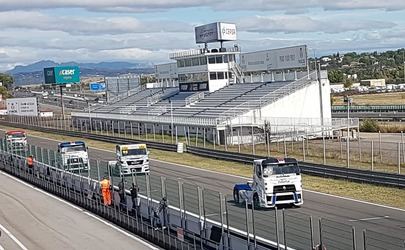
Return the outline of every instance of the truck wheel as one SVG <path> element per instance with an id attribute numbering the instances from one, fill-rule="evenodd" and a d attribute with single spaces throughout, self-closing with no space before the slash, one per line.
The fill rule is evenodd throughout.
<path id="1" fill-rule="evenodd" d="M 260 208 L 260 203 L 259 198 L 257 193 L 255 193 L 253 199 L 253 205 L 256 211 L 257 210 Z"/>
<path id="2" fill-rule="evenodd" d="M 239 204 L 239 193 L 237 189 L 234 189 L 233 194 L 233 196 L 235 203 Z"/>

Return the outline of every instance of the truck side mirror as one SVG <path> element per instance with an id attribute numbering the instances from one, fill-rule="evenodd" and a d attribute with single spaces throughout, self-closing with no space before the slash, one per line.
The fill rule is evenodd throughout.
<path id="1" fill-rule="evenodd" d="M 150 151 L 147 151 L 147 155 L 151 154 L 150 153 Z"/>

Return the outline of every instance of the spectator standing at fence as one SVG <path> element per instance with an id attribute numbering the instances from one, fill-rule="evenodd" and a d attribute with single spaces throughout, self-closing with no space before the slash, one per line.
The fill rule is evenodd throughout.
<path id="1" fill-rule="evenodd" d="M 120 182 L 118 184 L 119 191 L 118 189 L 120 200 L 120 207 L 123 208 L 124 208 L 124 204 L 126 205 L 125 187 L 125 181 L 123 177 L 122 177 Z"/>
<path id="2" fill-rule="evenodd" d="M 34 161 L 34 157 L 31 155 L 26 158 L 26 162 L 28 170 L 28 171 L 31 175 L 33 173 Z"/>
<path id="3" fill-rule="evenodd" d="M 108 206 L 111 205 L 111 186 L 110 181 L 107 176 L 104 176 L 104 177 L 100 184 L 101 184 L 101 188 L 103 199 L 103 201 L 104 205 Z"/>
<path id="4" fill-rule="evenodd" d="M 165 229 L 167 224 L 167 210 L 168 204 L 167 206 L 167 201 L 166 197 L 163 197 L 160 202 L 159 204 L 159 208 L 158 210 L 159 214 L 161 213 L 163 217 L 162 226 L 163 229 Z"/>
<path id="5" fill-rule="evenodd" d="M 131 198 L 133 206 L 133 210 L 134 214 L 136 210 L 137 214 L 139 212 L 140 202 L 140 198 L 138 197 L 139 189 L 138 185 L 137 185 L 133 183 L 132 182 L 132 186 L 130 190 L 131 194 Z"/>

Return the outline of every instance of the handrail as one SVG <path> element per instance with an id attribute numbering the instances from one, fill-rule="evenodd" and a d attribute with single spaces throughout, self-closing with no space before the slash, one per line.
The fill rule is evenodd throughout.
<path id="1" fill-rule="evenodd" d="M 208 54 L 206 55 L 211 54 L 225 53 L 229 52 L 232 53 L 236 52 L 240 52 L 240 48 L 238 47 L 231 47 L 227 48 L 223 48 L 224 50 L 225 51 L 220 51 L 220 49 L 216 49 L 218 50 L 214 52 L 212 50 L 214 49 L 208 50 L 210 49 L 194 49 L 181 51 L 177 51 L 169 54 L 169 58 L 172 59 L 176 59 L 193 56 L 203 55 Z"/>
<path id="2" fill-rule="evenodd" d="M 190 96 L 185 99 L 186 106 L 188 106 L 197 102 L 203 99 L 204 99 L 205 95 L 205 93 L 203 92 L 198 92 Z"/>

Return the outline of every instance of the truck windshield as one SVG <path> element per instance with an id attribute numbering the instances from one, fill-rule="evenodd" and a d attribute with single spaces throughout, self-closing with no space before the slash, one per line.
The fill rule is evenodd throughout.
<path id="1" fill-rule="evenodd" d="M 122 150 L 122 156 L 139 155 L 146 155 L 147 153 L 146 149 L 144 148 L 142 149 L 134 149 Z"/>
<path id="2" fill-rule="evenodd" d="M 85 146 L 81 145 L 71 145 L 73 146 L 63 147 L 61 148 L 61 152 L 65 153 L 68 152 L 75 152 L 86 151 L 86 150 Z"/>
<path id="3" fill-rule="evenodd" d="M 277 165 L 271 165 L 263 166 L 264 177 L 271 175 L 290 174 L 294 174 L 300 173 L 300 169 L 298 165 L 296 164 L 279 164 Z"/>
<path id="4" fill-rule="evenodd" d="M 11 139 L 16 139 L 25 138 L 26 137 L 25 134 L 21 133 L 17 133 L 19 134 L 12 134 L 8 135 L 8 138 Z"/>

